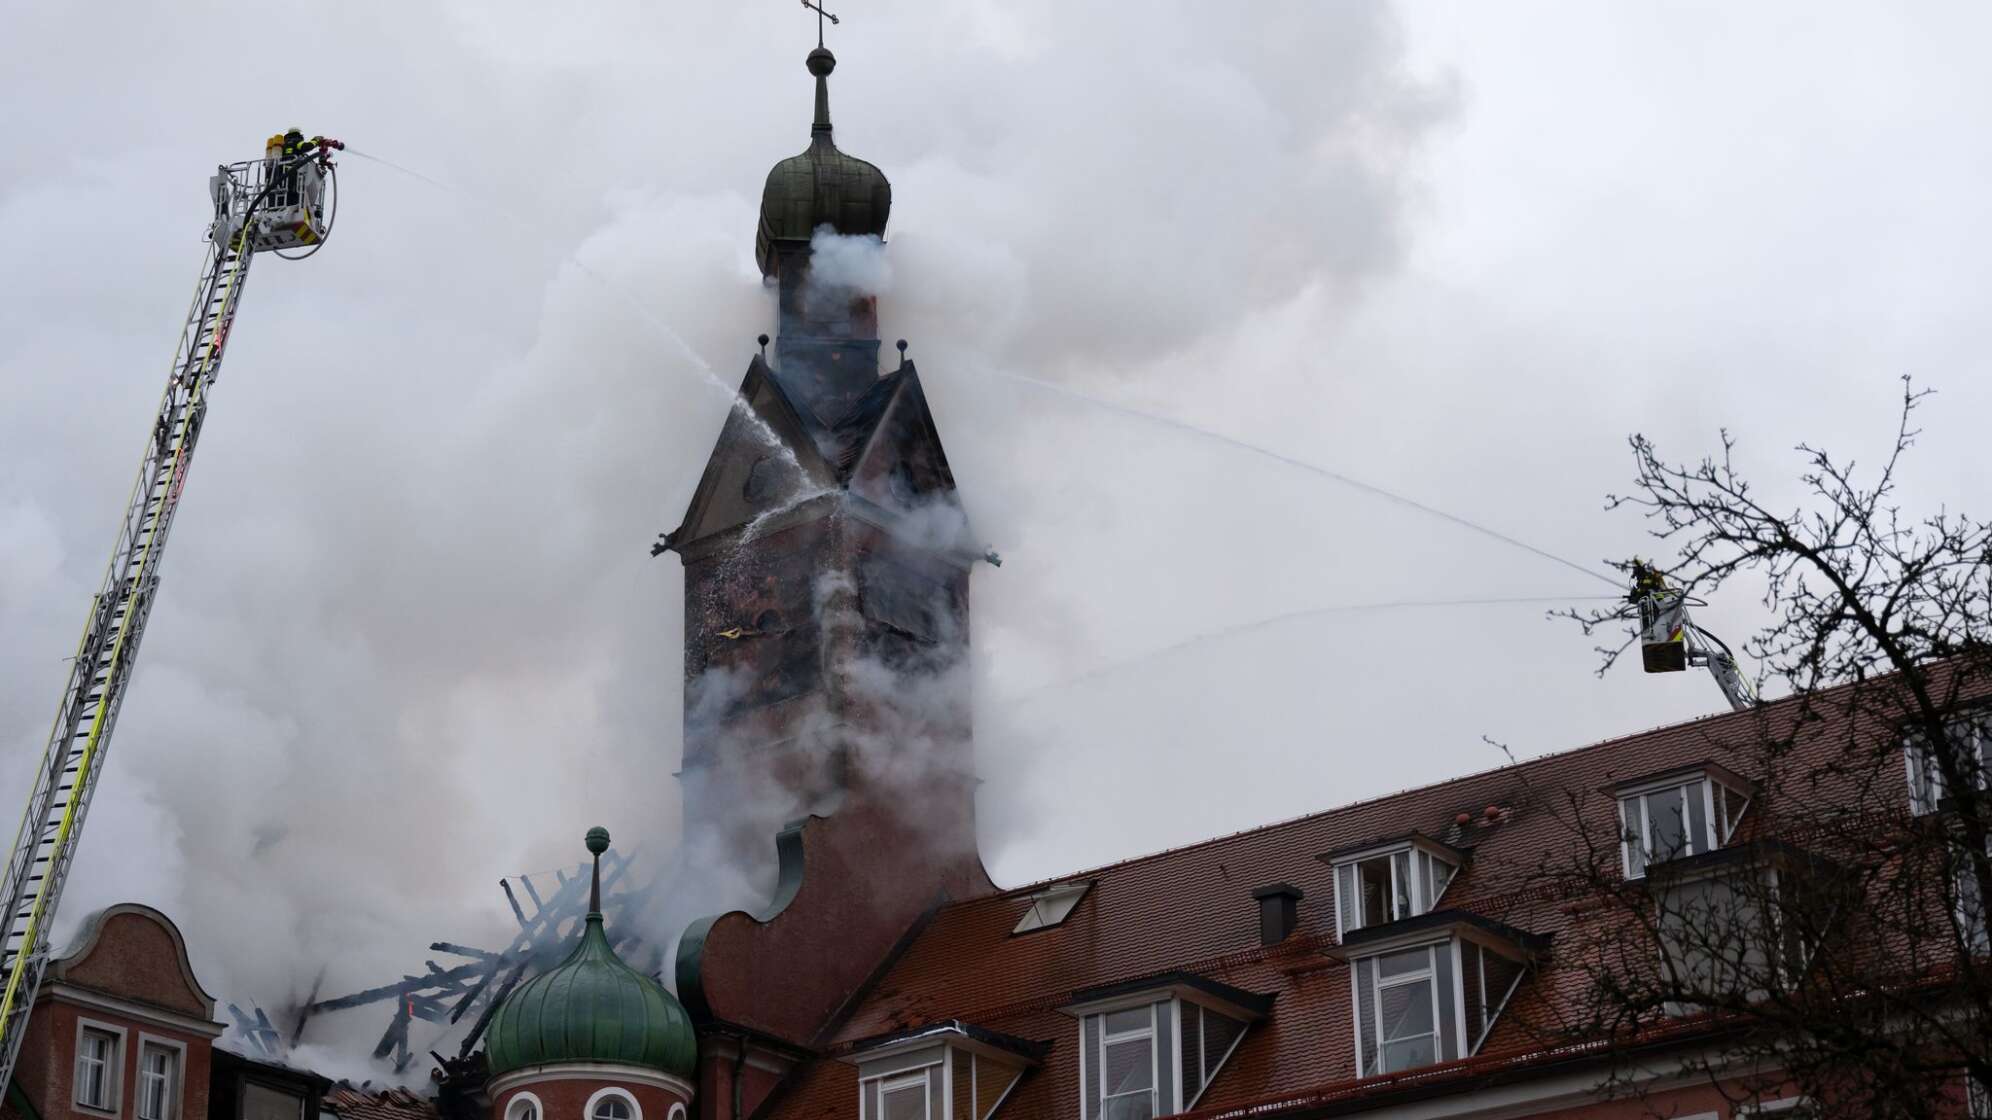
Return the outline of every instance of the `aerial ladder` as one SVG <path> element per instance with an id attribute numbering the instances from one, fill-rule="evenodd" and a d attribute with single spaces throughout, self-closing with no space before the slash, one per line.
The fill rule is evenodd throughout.
<path id="1" fill-rule="evenodd" d="M 1754 706 L 1758 701 L 1755 691 L 1741 672 L 1733 652 L 1719 638 L 1696 625 L 1689 615 L 1689 606 L 1706 605 L 1669 585 L 1661 571 L 1636 559 L 1631 562 L 1632 586 L 1627 598 L 1637 612 L 1643 667 L 1646 673 L 1679 672 L 1692 667 L 1707 668 L 1733 709 L 1741 711 Z"/>
<path id="2" fill-rule="evenodd" d="M 101 586 L 90 606 L 44 754 L 38 766 L 0 890 L 7 925 L 0 960 L 6 978 L 0 993 L 0 1088 L 8 1086 L 48 960 L 50 931 L 159 584 L 162 559 L 251 263 L 260 252 L 298 259 L 316 253 L 331 232 L 338 202 L 333 154 L 343 143 L 290 131 L 266 142 L 264 158 L 220 166 L 208 183 L 213 212 L 207 231 L 207 251 L 161 399 Z"/>

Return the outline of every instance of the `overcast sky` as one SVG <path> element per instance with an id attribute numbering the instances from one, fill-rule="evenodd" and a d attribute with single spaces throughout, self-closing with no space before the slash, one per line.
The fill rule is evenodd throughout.
<path id="1" fill-rule="evenodd" d="M 1902 373 L 1940 390 L 1907 480 L 1911 508 L 1986 508 L 1988 210 L 1988 10 L 1974 4 L 1664 3 L 929 4 L 849 0 L 832 35 L 837 140 L 894 181 L 884 336 L 910 340 L 976 529 L 1005 559 L 973 577 L 981 836 L 991 873 L 1009 885 L 1499 764 L 1484 735 L 1530 756 L 1717 710 L 1707 677 L 1594 676 L 1593 643 L 1532 604 L 1377 609 L 1393 601 L 1610 595 L 1605 582 L 1184 426 L 1366 480 L 1590 567 L 1651 547 L 1638 520 L 1600 507 L 1630 477 L 1629 432 L 1692 458 L 1727 424 L 1766 489 L 1790 495 L 1799 439 L 1869 458 L 1886 448 Z M 201 260 L 206 175 L 290 124 L 347 139 L 338 230 L 319 257 L 256 263 L 64 914 L 140 899 L 178 918 L 210 989 L 278 1004 L 329 963 L 331 989 L 418 969 L 431 939 L 490 940 L 505 920 L 496 878 L 576 859 L 590 823 L 661 853 L 676 840 L 682 572 L 646 545 L 678 520 L 713 438 L 769 310 L 750 252 L 765 169 L 807 143 L 813 22 L 792 3 L 534 2 L 97 5 L 11 0 L 0 12 L 0 260 L 9 296 L 0 311 L 0 788 L 13 798 L 42 742 Z M 1701 619 L 1732 643 L 1766 620 L 1741 589 Z M 358 155 L 412 167 L 446 191 Z"/>

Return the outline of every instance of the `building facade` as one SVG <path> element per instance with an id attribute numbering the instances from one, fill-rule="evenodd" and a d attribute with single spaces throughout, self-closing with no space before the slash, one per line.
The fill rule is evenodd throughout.
<path id="1" fill-rule="evenodd" d="M 84 922 L 75 947 L 53 961 L 37 996 L 1 1115 L 19 1120 L 314 1120 L 330 1082 L 310 1072 L 243 1057 L 213 1045 L 225 1029 L 214 1017 L 214 1000 L 195 978 L 180 931 L 164 914 L 143 905 L 125 904 L 99 911 Z"/>

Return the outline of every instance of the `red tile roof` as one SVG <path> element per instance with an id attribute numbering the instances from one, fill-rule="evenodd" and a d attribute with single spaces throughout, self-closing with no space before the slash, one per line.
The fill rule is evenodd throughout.
<path id="1" fill-rule="evenodd" d="M 943 907 L 858 1003 L 822 1058 L 804 1065 L 764 1114 L 784 1118 L 855 1117 L 857 1110 L 856 1069 L 838 1058 L 860 1041 L 950 1018 L 1049 1045 L 1040 1068 L 1027 1075 L 1001 1110 L 1002 1117 L 1077 1115 L 1079 1050 L 1077 1022 L 1059 1011 L 1082 989 L 1181 970 L 1274 998 L 1271 1014 L 1249 1032 L 1196 1106 L 1201 1114 L 1311 1094 L 1364 1092 L 1405 1079 L 1405 1074 L 1356 1083 L 1349 968 L 1321 952 L 1335 942 L 1333 870 L 1321 854 L 1414 831 L 1474 848 L 1473 858 L 1448 887 L 1443 903 L 1552 937 L 1574 920 L 1568 900 L 1503 882 L 1496 869 L 1530 866 L 1572 842 L 1568 823 L 1558 817 L 1576 798 L 1587 822 L 1615 832 L 1615 804 L 1606 786 L 1710 760 L 1755 781 L 1764 778 L 1760 754 L 1767 730 L 1784 735 L 1797 726 L 1795 704 L 1785 703 L 1660 728 L 1058 878 L 1092 880 L 1092 890 L 1064 922 L 1054 928 L 1012 935 L 1037 884 Z M 1296 932 L 1278 945 L 1261 947 L 1254 889 L 1282 880 L 1303 889 Z M 1476 1057 L 1415 1075 L 1428 1079 L 1460 1067 L 1522 1062 L 1545 1052 L 1519 1035 L 1512 1014 L 1503 1016 Z M 1584 978 L 1573 969 L 1559 969 L 1551 962 L 1524 982 L 1515 1005 L 1543 1010 L 1572 997 Z M 1853 727 L 1830 714 L 1805 726 L 1796 756 L 1842 749 Z M 1499 823 L 1481 825 L 1487 807 L 1503 808 Z M 1462 831 L 1458 815 L 1468 813 L 1476 824 Z"/>

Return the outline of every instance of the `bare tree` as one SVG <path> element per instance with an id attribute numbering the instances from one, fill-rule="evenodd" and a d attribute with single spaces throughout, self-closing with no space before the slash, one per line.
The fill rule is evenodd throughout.
<path id="1" fill-rule="evenodd" d="M 1622 853 L 1642 807 L 1606 793 L 1557 792 L 1541 805 L 1569 824 L 1575 842 L 1521 873 L 1562 899 L 1570 920 L 1554 942 L 1555 967 L 1581 979 L 1579 994 L 1531 1024 L 1547 1038 L 1615 1039 L 1627 1053 L 1664 1045 L 1740 1102 L 1776 1092 L 1805 1096 L 1836 1116 L 1935 1117 L 1963 1115 L 1968 1090 L 1992 1101 L 1992 989 L 1982 900 L 1992 896 L 1984 758 L 1992 714 L 1992 524 L 1948 512 L 1911 515 L 1898 502 L 1898 469 L 1918 436 L 1912 421 L 1929 396 L 1905 380 L 1894 447 L 1877 471 L 1866 472 L 1803 444 L 1803 497 L 1792 509 L 1770 507 L 1737 471 L 1727 431 L 1719 454 L 1689 465 L 1668 462 L 1645 436 L 1632 437 L 1637 483 L 1607 507 L 1640 511 L 1674 556 L 1665 576 L 1689 597 L 1744 579 L 1760 582 L 1769 624 L 1744 644 L 1768 704 L 1709 724 L 1710 757 L 1743 788 L 1716 787 L 1725 829 L 1714 850 Z M 1627 611 L 1567 612 L 1589 632 L 1620 629 Z M 1643 1082 L 1625 1071 L 1615 1087 L 1637 1095 Z M 1602 651 L 1608 669 L 1624 648 Z"/>

